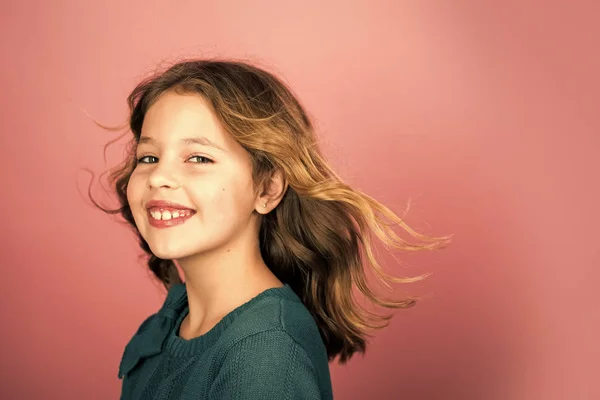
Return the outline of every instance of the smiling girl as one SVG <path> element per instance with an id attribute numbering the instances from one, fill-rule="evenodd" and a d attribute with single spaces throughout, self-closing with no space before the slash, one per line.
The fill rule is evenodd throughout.
<path id="1" fill-rule="evenodd" d="M 353 287 L 357 287 L 367 300 L 388 308 L 406 308 L 415 305 L 416 298 L 396 301 L 379 298 L 368 286 L 362 263 L 366 262 L 383 282 L 408 282 L 424 278 L 397 278 L 384 274 L 372 254 L 372 233 L 390 248 L 411 251 L 444 247 L 451 237 L 433 238 L 416 233 L 388 208 L 344 183 L 321 154 L 311 120 L 291 90 L 273 74 L 244 62 L 221 60 L 193 60 L 181 62 L 139 84 L 128 97 L 130 129 L 133 135 L 128 159 L 110 176 L 121 206 L 117 211 L 134 228 L 143 249 L 149 255 L 148 266 L 168 291 L 163 307 L 144 321 L 124 349 L 118 376 L 123 379 L 121 399 L 333 399 L 328 363 L 338 356 L 342 365 L 356 352 L 365 352 L 368 329 L 384 327 L 387 318 L 369 313 L 354 301 Z M 391 230 L 390 221 L 424 243 L 408 244 Z M 176 263 L 184 273 L 182 283 Z"/>

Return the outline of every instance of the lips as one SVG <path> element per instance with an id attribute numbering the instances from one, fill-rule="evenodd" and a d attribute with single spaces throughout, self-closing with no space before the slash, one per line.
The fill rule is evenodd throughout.
<path id="1" fill-rule="evenodd" d="M 189 208 L 176 203 L 164 201 L 151 201 L 146 205 L 147 209 L 147 216 L 150 225 L 155 228 L 168 228 L 180 225 L 184 223 L 193 216 L 196 212 Z"/>
<path id="2" fill-rule="evenodd" d="M 150 225 L 156 228 L 167 228 L 183 224 L 186 221 L 194 215 L 196 211 L 188 207 L 171 201 L 163 200 L 151 200 L 146 204 L 147 214 Z M 162 212 L 162 218 L 159 216 Z"/>
<path id="3" fill-rule="evenodd" d="M 150 200 L 146 205 L 147 210 L 154 209 L 158 209 L 171 211 L 180 210 L 190 210 L 196 212 L 193 209 L 177 203 L 171 201 L 163 200 Z"/>

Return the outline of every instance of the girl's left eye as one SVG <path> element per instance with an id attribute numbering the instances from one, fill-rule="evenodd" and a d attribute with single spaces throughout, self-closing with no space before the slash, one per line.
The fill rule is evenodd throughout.
<path id="1" fill-rule="evenodd" d="M 212 163 L 213 161 L 205 157 L 197 155 L 193 156 L 191 156 L 190 159 L 195 159 L 193 158 L 201 159 L 201 161 L 195 162 L 201 164 L 208 163 Z"/>

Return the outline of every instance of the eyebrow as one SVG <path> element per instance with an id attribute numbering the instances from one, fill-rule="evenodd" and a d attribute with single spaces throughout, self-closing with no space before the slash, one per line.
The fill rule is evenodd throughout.
<path id="1" fill-rule="evenodd" d="M 179 141 L 184 145 L 190 145 L 197 144 L 209 147 L 212 147 L 222 152 L 227 152 L 225 149 L 203 136 L 199 137 L 193 137 L 183 138 Z M 152 144 L 156 145 L 156 141 L 152 137 L 146 136 L 141 136 L 138 141 L 138 145 L 143 144 Z"/>

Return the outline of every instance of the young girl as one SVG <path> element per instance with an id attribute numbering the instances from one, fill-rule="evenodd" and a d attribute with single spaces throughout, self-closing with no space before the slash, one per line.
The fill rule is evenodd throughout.
<path id="1" fill-rule="evenodd" d="M 386 245 L 401 250 L 443 248 L 451 237 L 431 238 L 413 231 L 389 209 L 344 183 L 321 155 L 311 121 L 292 91 L 271 73 L 243 62 L 219 60 L 193 60 L 182 62 L 139 84 L 127 98 L 130 109 L 129 126 L 133 135 L 129 157 L 110 176 L 122 207 L 105 212 L 118 213 L 133 227 L 145 252 L 149 255 L 148 266 L 169 292 L 162 308 L 143 322 L 124 350 L 118 376 L 123 379 L 121 399 L 278 399 L 333 399 L 328 363 L 338 356 L 342 365 L 356 353 L 366 351 L 367 329 L 384 327 L 376 322 L 389 320 L 359 308 L 352 295 L 354 285 L 371 301 L 387 308 L 406 308 L 414 305 L 417 297 L 401 301 L 384 300 L 370 290 L 363 267 L 363 254 L 383 282 L 408 282 L 424 278 L 395 278 L 384 274 L 372 255 L 371 232 Z M 414 237 L 424 241 L 423 245 L 408 244 L 393 232 L 387 220 L 399 225 Z M 185 277 L 182 283 L 176 263 Z"/>

